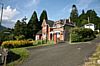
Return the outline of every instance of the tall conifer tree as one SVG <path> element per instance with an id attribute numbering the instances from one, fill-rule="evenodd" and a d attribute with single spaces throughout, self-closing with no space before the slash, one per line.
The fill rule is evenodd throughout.
<path id="1" fill-rule="evenodd" d="M 44 9 L 40 16 L 40 26 L 42 24 L 43 20 L 43 19 L 48 20 L 46 9 L 45 11 Z M 40 28 L 41 30 L 41 27 Z"/>
<path id="2" fill-rule="evenodd" d="M 72 8 L 72 12 L 71 10 L 70 17 L 71 21 L 76 23 L 76 27 L 77 26 L 78 18 L 78 11 L 76 5 L 73 5 Z"/>
<path id="3" fill-rule="evenodd" d="M 36 11 L 34 11 L 32 16 L 31 17 L 31 18 L 28 23 L 27 28 L 28 28 L 28 32 L 27 36 L 30 38 L 36 39 L 35 38 L 36 33 L 39 31 L 38 25 L 39 27 L 38 22 L 38 20 Z"/>

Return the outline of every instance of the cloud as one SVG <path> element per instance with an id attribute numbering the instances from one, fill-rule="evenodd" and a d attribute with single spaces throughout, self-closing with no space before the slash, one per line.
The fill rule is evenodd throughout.
<path id="1" fill-rule="evenodd" d="M 14 16 L 15 16 L 20 13 L 19 10 L 18 12 L 16 8 L 12 9 L 10 6 L 8 6 L 4 9 L 3 10 L 3 20 L 12 20 Z M 1 9 L 0 12 L 1 13 Z M 0 15 L 1 15 L 2 14 L 0 14 Z"/>
<path id="2" fill-rule="evenodd" d="M 33 4 L 36 5 L 38 5 L 40 1 L 41 0 L 33 0 Z"/>
<path id="3" fill-rule="evenodd" d="M 2 25 L 6 27 L 13 28 L 15 24 L 14 17 L 20 13 L 16 8 L 12 8 L 9 6 L 7 6 L 7 7 L 3 9 L 3 15 L 2 20 L 3 18 Z M 0 10 L 0 16 L 1 14 L 1 8 Z"/>
<path id="4" fill-rule="evenodd" d="M 67 4 L 65 7 L 63 7 L 63 9 L 62 9 L 62 13 L 67 13 L 67 15 L 70 15 L 70 13 L 72 9 L 72 5 L 75 4 L 77 8 L 79 13 L 81 13 L 82 9 L 84 9 L 87 10 L 89 7 L 95 0 L 88 0 L 87 2 L 86 0 L 75 0 L 75 2 Z M 69 14 L 68 14 L 69 13 Z"/>
<path id="5" fill-rule="evenodd" d="M 36 7 L 40 2 L 40 0 L 30 0 L 26 7 L 31 7 L 32 6 Z"/>
<path id="6" fill-rule="evenodd" d="M 3 20 L 2 22 L 2 26 L 4 26 L 10 28 L 14 28 L 15 22 L 14 22 L 10 20 Z"/>
<path id="7" fill-rule="evenodd" d="M 76 0 L 76 5 L 82 9 L 87 9 L 91 3 L 95 1 L 96 0 L 86 0 L 88 1 L 84 0 Z"/>
<path id="8" fill-rule="evenodd" d="M 72 4 L 68 4 L 70 5 L 66 5 L 62 10 L 62 12 L 70 12 L 71 10 L 71 8 Z"/>

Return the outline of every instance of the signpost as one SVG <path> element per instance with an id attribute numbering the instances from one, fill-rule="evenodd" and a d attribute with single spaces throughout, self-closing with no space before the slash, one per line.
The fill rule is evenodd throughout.
<path id="1" fill-rule="evenodd" d="M 7 57 L 8 53 L 8 49 L 6 48 L 4 48 L 0 47 L 0 64 L 3 64 L 3 66 L 6 66 Z"/>

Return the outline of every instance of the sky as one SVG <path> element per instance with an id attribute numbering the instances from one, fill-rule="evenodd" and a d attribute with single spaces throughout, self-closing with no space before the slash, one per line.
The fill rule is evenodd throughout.
<path id="1" fill-rule="evenodd" d="M 15 23 L 17 20 L 21 20 L 22 18 L 26 16 L 28 18 L 27 23 L 28 21 L 32 15 L 33 12 L 36 11 L 39 19 L 41 13 L 42 13 L 43 10 L 46 10 L 47 11 L 48 19 L 51 20 L 55 21 L 57 20 L 64 19 L 68 19 L 70 15 L 71 9 L 73 4 L 75 4 L 78 10 L 78 12 L 80 15 L 82 11 L 84 8 L 85 12 L 90 9 L 94 9 L 98 15 L 99 17 L 100 15 L 100 0 L 0 0 L 0 3 L 3 3 L 4 5 L 3 20 L 2 25 L 6 26 L 7 27 L 13 28 Z M 0 6 L 0 14 L 1 12 L 1 4 Z"/>

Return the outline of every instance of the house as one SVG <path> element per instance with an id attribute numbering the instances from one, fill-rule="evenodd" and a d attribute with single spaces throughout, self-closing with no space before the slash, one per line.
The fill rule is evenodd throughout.
<path id="1" fill-rule="evenodd" d="M 84 28 L 88 28 L 93 30 L 94 32 L 95 28 L 95 25 L 92 23 L 87 23 L 89 24 L 85 24 L 84 27 Z"/>
<path id="2" fill-rule="evenodd" d="M 42 26 L 42 31 L 41 29 L 38 33 L 37 31 L 36 38 L 36 40 L 49 40 L 60 41 L 64 41 L 65 35 L 66 33 L 64 27 L 66 26 L 70 26 L 75 25 L 71 22 L 68 22 L 68 20 L 64 19 L 56 21 L 55 22 L 50 20 L 47 21 L 44 19 L 41 26 Z"/>

